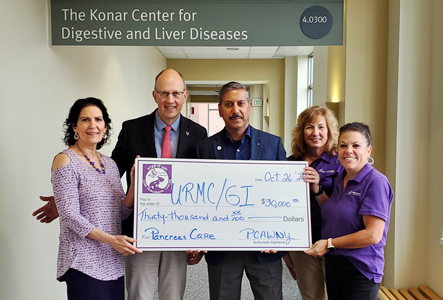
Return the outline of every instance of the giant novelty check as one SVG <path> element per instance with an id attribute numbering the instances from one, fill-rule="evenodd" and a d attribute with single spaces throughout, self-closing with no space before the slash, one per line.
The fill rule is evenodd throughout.
<path id="1" fill-rule="evenodd" d="M 144 251 L 157 250 L 187 250 L 191 249 L 210 250 L 305 250 L 311 247 L 309 188 L 302 178 L 303 169 L 307 166 L 307 162 L 278 161 L 193 160 L 140 158 L 136 160 L 134 223 L 134 233 L 136 240 L 136 247 Z"/>

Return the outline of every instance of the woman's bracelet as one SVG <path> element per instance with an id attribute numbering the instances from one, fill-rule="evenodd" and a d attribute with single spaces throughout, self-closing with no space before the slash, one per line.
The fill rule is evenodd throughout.
<path id="1" fill-rule="evenodd" d="M 313 192 L 312 194 L 316 197 L 321 195 L 322 193 L 323 195 L 323 189 L 321 185 L 319 185 L 319 191 L 317 193 Z"/>

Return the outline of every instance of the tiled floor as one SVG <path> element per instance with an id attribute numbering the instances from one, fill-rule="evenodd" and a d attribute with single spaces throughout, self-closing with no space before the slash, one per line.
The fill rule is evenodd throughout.
<path id="1" fill-rule="evenodd" d="M 187 283 L 184 300 L 205 300 L 209 299 L 209 292 L 207 274 L 207 268 L 205 260 L 203 258 L 198 265 L 190 266 L 188 268 Z M 283 265 L 283 300 L 301 300 L 301 298 L 296 281 L 293 280 L 288 271 L 285 265 Z M 242 300 L 254 300 L 254 298 L 248 280 L 245 276 L 242 283 Z M 158 295 L 156 293 L 155 300 L 158 300 Z"/>

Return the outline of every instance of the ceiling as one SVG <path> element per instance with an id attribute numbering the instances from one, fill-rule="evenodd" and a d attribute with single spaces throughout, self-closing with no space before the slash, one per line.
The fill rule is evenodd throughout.
<path id="1" fill-rule="evenodd" d="M 239 47 L 235 46 L 231 47 L 190 47 L 168 46 L 159 46 L 157 47 L 167 59 L 272 59 L 303 55 L 308 55 L 313 52 L 313 46 L 279 46 L 261 47 L 257 46 L 249 47 Z"/>
<path id="2" fill-rule="evenodd" d="M 157 47 L 167 59 L 273 59 L 296 56 L 303 55 L 310 55 L 313 51 L 313 46 L 285 46 L 263 47 L 256 46 L 252 47 L 191 47 L 169 46 L 159 46 Z M 195 100 L 197 99 L 195 96 L 217 96 L 219 90 L 224 83 L 214 82 L 194 82 L 186 84 L 190 95 L 193 95 Z M 254 82 L 254 84 L 261 83 L 259 82 Z"/>

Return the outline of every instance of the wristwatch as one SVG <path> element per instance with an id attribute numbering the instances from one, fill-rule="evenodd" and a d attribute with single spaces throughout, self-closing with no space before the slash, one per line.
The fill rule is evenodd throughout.
<path id="1" fill-rule="evenodd" d="M 319 187 L 319 191 L 316 193 L 312 192 L 312 194 L 316 197 L 321 195 L 322 193 L 323 195 L 323 189 L 321 185 Z"/>
<path id="2" fill-rule="evenodd" d="M 332 243 L 332 238 L 330 238 L 326 241 L 328 242 L 327 247 L 328 251 L 335 250 L 335 248 Z"/>

